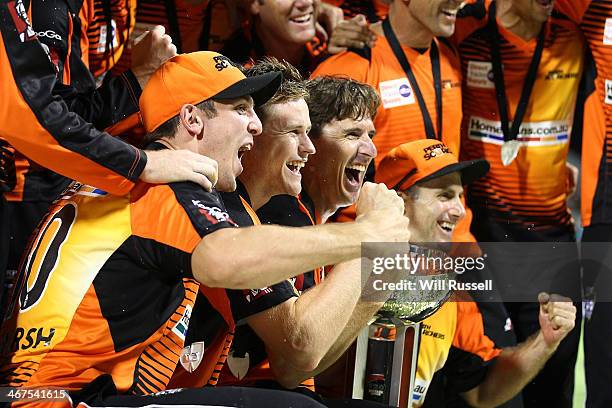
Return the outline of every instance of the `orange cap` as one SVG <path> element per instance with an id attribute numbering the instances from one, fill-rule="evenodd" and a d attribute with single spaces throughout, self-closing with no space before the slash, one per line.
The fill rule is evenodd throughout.
<path id="1" fill-rule="evenodd" d="M 190 53 L 178 55 L 170 59 L 160 66 L 151 76 L 140 97 L 140 104 L 141 112 L 147 132 L 151 132 L 171 118 L 177 115 L 184 104 L 196 104 L 211 98 L 220 99 L 231 99 L 249 95 L 253 97 L 257 107 L 273 96 L 280 84 L 282 77 L 280 73 L 274 72 L 247 78 L 238 67 L 226 57 L 215 52 L 203 51 Z"/>
<path id="2" fill-rule="evenodd" d="M 375 174 L 375 181 L 384 183 L 390 188 L 400 191 L 406 190 L 418 182 L 423 182 L 455 172 L 460 172 L 463 184 L 468 184 L 486 174 L 490 167 L 489 163 L 483 159 L 459 162 L 456 157 L 445 144 L 435 139 L 422 139 L 400 145 L 389 151 L 379 164 Z"/>

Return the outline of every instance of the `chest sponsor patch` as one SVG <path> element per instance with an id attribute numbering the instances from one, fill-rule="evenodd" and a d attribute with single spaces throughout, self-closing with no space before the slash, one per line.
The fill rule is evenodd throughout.
<path id="1" fill-rule="evenodd" d="M 491 62 L 470 61 L 468 62 L 467 77 L 467 84 L 469 87 L 487 89 L 494 89 L 495 87 L 493 79 L 493 68 Z"/>
<path id="2" fill-rule="evenodd" d="M 189 322 L 192 310 L 192 308 L 190 305 L 186 305 L 185 310 L 181 318 L 174 326 L 172 330 L 176 335 L 184 341 L 189 326 Z"/>
<path id="3" fill-rule="evenodd" d="M 542 122 L 526 122 L 521 125 L 518 132 L 517 141 L 524 146 L 548 146 L 568 143 L 571 130 L 570 124 L 566 121 L 544 121 Z M 502 145 L 504 141 L 503 133 L 500 121 L 494 121 L 472 116 L 469 123 L 468 135 L 471 140 L 478 140 L 487 143 Z"/>
<path id="4" fill-rule="evenodd" d="M 607 18 L 605 24 L 603 36 L 603 44 L 606 45 L 612 45 L 612 18 Z"/>
<path id="5" fill-rule="evenodd" d="M 604 102 L 607 104 L 612 105 L 612 80 L 606 79 L 605 82 L 605 97 Z"/>
<path id="6" fill-rule="evenodd" d="M 379 88 L 383 106 L 385 109 L 413 104 L 415 104 L 415 99 L 414 94 L 411 86 L 407 78 L 399 79 L 381 82 Z"/>

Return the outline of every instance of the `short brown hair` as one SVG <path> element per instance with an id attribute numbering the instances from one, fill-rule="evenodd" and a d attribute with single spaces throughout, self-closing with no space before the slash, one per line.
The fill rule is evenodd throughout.
<path id="1" fill-rule="evenodd" d="M 274 96 L 264 104 L 256 108 L 255 110 L 261 121 L 264 121 L 268 112 L 268 108 L 272 105 L 303 99 L 307 102 L 309 101 L 309 94 L 302 76 L 296 68 L 288 62 L 284 60 L 280 61 L 274 57 L 267 56 L 258 61 L 246 71 L 245 76 L 250 77 L 260 75 L 271 72 L 281 72 L 283 77 L 281 84 Z"/>
<path id="2" fill-rule="evenodd" d="M 145 136 L 143 142 L 145 145 L 151 143 L 164 137 L 170 138 L 174 137 L 180 122 L 179 113 L 162 124 L 152 132 Z M 208 119 L 214 118 L 217 114 L 214 104 L 212 99 L 208 99 L 195 105 L 198 109 L 202 110 Z"/>
<path id="3" fill-rule="evenodd" d="M 308 104 L 312 128 L 308 136 L 317 137 L 321 134 L 322 128 L 333 120 L 342 120 L 348 118 L 359 120 L 369 116 L 373 121 L 380 104 L 380 100 L 375 90 L 370 86 L 346 77 L 332 76 L 323 76 L 307 81 L 306 87 L 311 96 Z"/>

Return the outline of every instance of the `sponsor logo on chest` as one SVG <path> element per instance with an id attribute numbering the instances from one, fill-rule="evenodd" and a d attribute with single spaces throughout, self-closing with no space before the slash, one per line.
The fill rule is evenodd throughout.
<path id="1" fill-rule="evenodd" d="M 570 124 L 566 121 L 545 121 L 541 122 L 526 122 L 522 123 L 519 129 L 517 140 L 521 145 L 528 146 L 548 146 L 568 143 L 571 130 Z M 503 132 L 499 121 L 493 121 L 478 117 L 472 116 L 469 123 L 468 135 L 471 140 L 478 140 L 487 143 L 502 145 L 504 142 Z"/>
<path id="2" fill-rule="evenodd" d="M 469 87 L 487 89 L 495 89 L 492 62 L 468 61 L 467 76 L 467 84 Z"/>
<path id="3" fill-rule="evenodd" d="M 415 97 L 411 86 L 407 78 L 395 79 L 397 80 L 384 81 L 379 84 L 379 89 L 383 106 L 385 109 L 413 104 L 415 103 Z"/>

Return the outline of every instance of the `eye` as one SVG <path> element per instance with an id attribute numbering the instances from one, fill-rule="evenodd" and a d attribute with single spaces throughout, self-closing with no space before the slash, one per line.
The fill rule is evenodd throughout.
<path id="1" fill-rule="evenodd" d="M 240 114 L 247 114 L 248 110 L 248 109 L 247 105 L 241 105 L 243 104 L 236 106 L 235 110 Z"/>
<path id="2" fill-rule="evenodd" d="M 447 201 L 453 199 L 454 195 L 452 192 L 441 192 L 443 193 L 439 194 L 439 199 L 440 197 L 443 201 Z"/>
<path id="3" fill-rule="evenodd" d="M 345 137 L 351 140 L 356 140 L 360 138 L 361 136 L 360 134 L 355 132 L 351 132 L 351 133 L 346 134 Z"/>

